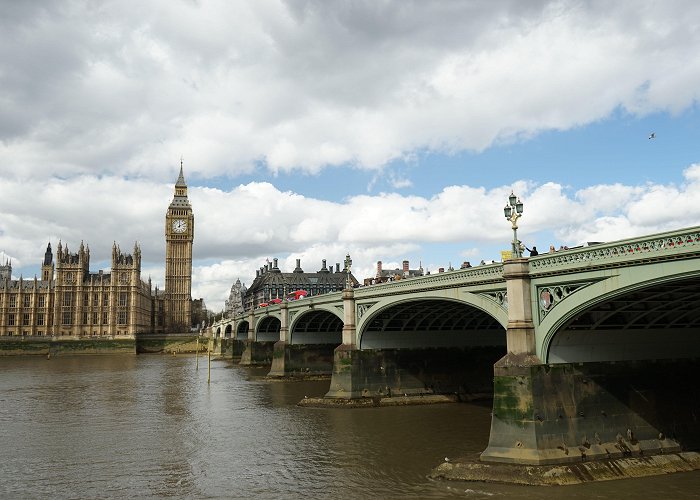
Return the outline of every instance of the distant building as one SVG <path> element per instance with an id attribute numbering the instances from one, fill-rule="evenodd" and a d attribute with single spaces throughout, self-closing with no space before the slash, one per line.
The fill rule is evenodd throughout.
<path id="1" fill-rule="evenodd" d="M 278 266 L 278 259 L 274 258 L 272 263 L 267 263 L 256 272 L 256 277 L 244 295 L 244 307 L 246 311 L 256 307 L 262 303 L 268 303 L 275 299 L 283 300 L 294 291 L 303 290 L 307 292 L 309 296 L 313 296 L 343 290 L 346 285 L 347 273 L 340 269 L 340 264 L 336 262 L 335 269 L 327 267 L 325 258 L 323 259 L 321 269 L 312 273 L 305 273 L 301 267 L 300 259 L 296 259 L 296 268 L 291 272 L 282 272 Z M 358 285 L 358 280 L 350 273 L 349 277 L 353 287 Z"/>
<path id="2" fill-rule="evenodd" d="M 402 268 L 388 269 L 383 269 L 382 261 L 378 261 L 376 274 L 374 277 L 366 278 L 363 284 L 368 285 L 382 283 L 393 280 L 398 280 L 408 278 L 416 277 L 425 275 L 421 263 L 418 269 L 410 269 L 409 261 L 405 259 L 402 263 Z"/>
<path id="3" fill-rule="evenodd" d="M 230 292 L 229 297 L 225 302 L 225 312 L 228 317 L 232 317 L 244 312 L 244 299 L 247 289 L 243 283 L 242 285 L 240 279 L 237 279 L 235 283 L 232 286 Z"/>
<path id="4" fill-rule="evenodd" d="M 7 264 L 0 280 L 0 336 L 56 336 L 79 337 L 91 336 L 132 337 L 137 333 L 153 332 L 153 321 L 152 312 L 156 301 L 152 296 L 151 283 L 141 280 L 141 252 L 137 243 L 132 254 L 123 254 L 117 245 L 113 243 L 111 272 L 89 272 L 90 250 L 82 242 L 77 253 L 72 253 L 59 242 L 54 266 L 52 250 L 49 243 L 42 264 L 41 278 L 11 280 L 11 265 Z"/>
<path id="5" fill-rule="evenodd" d="M 4 264 L 0 265 L 0 282 L 2 282 L 2 280 L 11 280 L 11 273 L 12 269 L 10 260 L 6 259 Z"/>
<path id="6" fill-rule="evenodd" d="M 213 314 L 208 311 L 205 303 L 203 298 L 197 299 L 192 299 L 192 324 L 193 328 L 201 328 L 208 324 L 210 317 Z"/>

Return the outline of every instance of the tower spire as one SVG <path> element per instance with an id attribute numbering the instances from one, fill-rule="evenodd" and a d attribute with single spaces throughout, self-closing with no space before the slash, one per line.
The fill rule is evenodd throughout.
<path id="1" fill-rule="evenodd" d="M 184 169 L 183 165 L 184 161 L 183 162 L 183 158 L 181 155 L 181 164 L 180 169 L 179 176 L 176 182 L 176 187 L 186 187 L 186 183 L 184 177 L 183 169 Z"/>

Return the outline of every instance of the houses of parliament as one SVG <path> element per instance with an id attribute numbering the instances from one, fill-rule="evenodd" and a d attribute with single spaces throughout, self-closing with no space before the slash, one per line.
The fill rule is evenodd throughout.
<path id="1" fill-rule="evenodd" d="M 131 253 L 124 253 L 115 242 L 112 248 L 111 271 L 90 272 L 90 249 L 82 243 L 75 253 L 59 241 L 54 258 L 49 242 L 41 266 L 41 277 L 13 280 L 11 262 L 0 262 L 0 336 L 47 336 L 69 338 L 100 337 L 111 338 L 134 338 L 137 334 L 160 333 L 182 333 L 191 331 L 193 302 L 191 298 L 192 250 L 194 235 L 194 217 L 181 164 L 172 199 L 165 216 L 165 290 L 154 289 L 150 279 L 143 281 L 141 275 L 141 249 L 136 243 Z"/>

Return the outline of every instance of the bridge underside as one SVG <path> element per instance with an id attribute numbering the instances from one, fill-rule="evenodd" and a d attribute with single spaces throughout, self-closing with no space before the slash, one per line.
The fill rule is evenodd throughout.
<path id="1" fill-rule="evenodd" d="M 360 349 L 412 348 L 486 346 L 505 346 L 505 330 L 495 318 L 480 310 L 461 303 L 442 300 L 421 300 L 401 303 L 379 313 L 367 326 L 361 336 Z"/>
<path id="2" fill-rule="evenodd" d="M 311 311 L 304 314 L 296 321 L 290 333 L 290 344 L 332 344 L 337 347 L 342 341 L 342 332 L 343 324 L 342 320 L 332 313 L 325 311 Z"/>
<path id="3" fill-rule="evenodd" d="M 573 318 L 558 331 L 550 344 L 547 359 L 550 363 L 656 359 L 688 358 L 700 357 L 700 278 L 694 277 L 680 281 L 659 284 L 599 303 Z"/>
<path id="4" fill-rule="evenodd" d="M 249 323 L 246 321 L 242 321 L 238 326 L 236 330 L 235 338 L 238 340 L 245 340 L 248 338 L 249 328 Z"/>
<path id="5" fill-rule="evenodd" d="M 384 397 L 396 395 L 445 394 L 460 394 L 467 398 L 481 397 L 492 393 L 493 363 L 505 354 L 506 337 L 504 328 L 490 314 L 458 301 L 422 299 L 399 303 L 377 313 L 360 334 L 359 349 L 344 345 L 336 349 L 331 386 L 326 398 L 352 399 L 366 397 Z"/>
<path id="6" fill-rule="evenodd" d="M 330 312 L 322 310 L 314 310 L 303 313 L 292 326 L 289 336 L 289 342 L 279 341 L 274 345 L 273 359 L 269 376 L 282 377 L 294 377 L 312 375 L 327 375 L 331 373 L 333 361 L 333 351 L 342 341 L 342 332 L 343 324 L 342 320 Z"/>
<path id="7" fill-rule="evenodd" d="M 279 319 L 275 317 L 270 316 L 262 319 L 257 326 L 256 331 L 256 341 L 270 341 L 274 342 L 279 340 L 280 334 L 281 323 Z"/>

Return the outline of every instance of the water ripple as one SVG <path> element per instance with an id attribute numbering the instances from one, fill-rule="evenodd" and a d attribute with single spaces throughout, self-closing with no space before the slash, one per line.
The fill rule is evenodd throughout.
<path id="1" fill-rule="evenodd" d="M 490 422 L 489 405 L 443 405 L 427 407 L 348 409 L 310 409 L 295 406 L 305 396 L 321 396 L 328 390 L 328 381 L 274 382 L 262 380 L 265 370 L 244 368 L 223 362 L 212 363 L 212 381 L 208 385 L 206 367 L 195 368 L 195 358 L 158 356 L 59 356 L 51 360 L 36 358 L 0 358 L 0 421 L 3 451 L 0 455 L 0 498 L 145 498 L 374 499 L 487 498 L 507 496 L 513 499 L 538 499 L 542 489 L 429 481 L 426 474 L 446 456 L 474 455 L 486 447 Z M 700 474 L 685 474 L 643 482 L 623 481 L 565 489 L 567 498 L 604 497 L 611 492 L 623 497 L 652 498 L 672 490 L 674 498 L 692 498 L 700 485 Z"/>

